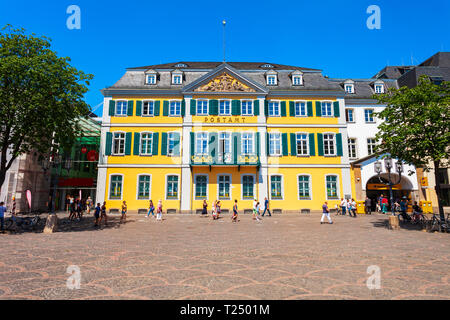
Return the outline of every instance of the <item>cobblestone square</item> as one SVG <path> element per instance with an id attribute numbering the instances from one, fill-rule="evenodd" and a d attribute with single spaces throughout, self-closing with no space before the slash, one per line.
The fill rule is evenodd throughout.
<path id="1" fill-rule="evenodd" d="M 275 215 L 263 218 L 262 222 L 252 221 L 251 216 L 240 214 L 240 223 L 231 223 L 229 214 L 216 221 L 196 215 L 165 215 L 162 222 L 136 215 L 129 216 L 126 224 L 120 224 L 118 216 L 112 216 L 108 227 L 94 230 L 91 216 L 84 219 L 83 223 L 61 224 L 60 231 L 50 235 L 37 232 L 27 232 L 16 234 L 0 234 L 0 299 L 219 299 L 450 299 L 450 238 L 448 234 L 431 233 L 415 230 L 390 231 L 386 227 L 387 217 L 383 215 L 361 216 L 354 218 L 333 215 L 334 225 L 320 224 L 320 215 Z M 72 265 L 79 266 L 81 274 L 80 289 L 69 290 L 65 284 L 69 276 L 66 269 Z M 374 264 L 381 270 L 381 288 L 370 290 L 366 284 L 369 274 L 366 269 Z"/>

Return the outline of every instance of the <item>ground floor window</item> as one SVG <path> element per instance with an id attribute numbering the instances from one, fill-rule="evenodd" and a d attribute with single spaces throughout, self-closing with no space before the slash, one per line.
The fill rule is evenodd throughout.
<path id="1" fill-rule="evenodd" d="M 110 199 L 118 199 L 120 200 L 122 196 L 122 189 L 123 177 L 120 175 L 111 175 L 110 188 Z"/>
<path id="2" fill-rule="evenodd" d="M 282 199 L 282 177 L 278 175 L 274 175 L 276 176 L 271 176 L 270 180 L 271 190 L 271 198 L 274 199 Z"/>
<path id="3" fill-rule="evenodd" d="M 197 175 L 195 179 L 195 195 L 196 199 L 206 199 L 207 197 L 207 176 L 205 175 Z"/>
<path id="4" fill-rule="evenodd" d="M 310 199 L 310 177 L 307 175 L 300 175 L 302 176 L 298 176 L 298 185 L 299 199 Z"/>
<path id="5" fill-rule="evenodd" d="M 242 183 L 243 193 L 242 195 L 243 199 L 254 199 L 254 176 L 250 175 L 244 175 L 242 179 Z"/>
<path id="6" fill-rule="evenodd" d="M 329 175 L 327 176 L 326 177 L 326 183 L 327 195 L 327 199 L 338 199 L 337 182 L 337 176 L 333 175 Z"/>
<path id="7" fill-rule="evenodd" d="M 178 176 L 174 175 L 171 175 L 167 176 L 167 183 L 166 198 L 169 199 L 178 199 Z"/>
<path id="8" fill-rule="evenodd" d="M 226 175 L 219 175 L 218 179 L 219 199 L 230 199 L 230 188 L 231 180 L 230 176 Z"/>
<path id="9" fill-rule="evenodd" d="M 150 186 L 151 184 L 150 179 L 150 175 L 141 175 L 139 176 L 138 185 L 138 199 L 146 200 L 150 199 Z"/>

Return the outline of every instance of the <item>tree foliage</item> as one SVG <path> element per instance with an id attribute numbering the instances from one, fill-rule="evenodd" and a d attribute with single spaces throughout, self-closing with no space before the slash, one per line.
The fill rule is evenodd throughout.
<path id="1" fill-rule="evenodd" d="M 0 188 L 4 181 L 5 175 L 12 163 L 19 155 L 33 151 L 42 154 L 48 154 L 52 146 L 57 145 L 63 148 L 69 148 L 78 135 L 79 129 L 76 119 L 87 116 L 90 110 L 89 106 L 84 102 L 84 95 L 88 90 L 89 81 L 94 77 L 83 72 L 70 65 L 70 57 L 58 57 L 56 52 L 50 50 L 50 39 L 44 36 L 40 37 L 34 34 L 28 35 L 24 29 L 14 29 L 9 25 L 0 30 L 0 178 Z M 7 160 L 7 152 L 11 158 Z"/>

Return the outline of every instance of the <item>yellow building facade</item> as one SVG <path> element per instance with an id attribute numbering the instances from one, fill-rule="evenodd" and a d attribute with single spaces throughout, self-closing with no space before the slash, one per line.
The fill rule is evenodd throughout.
<path id="1" fill-rule="evenodd" d="M 263 205 L 265 197 L 269 198 L 271 210 L 278 209 L 282 212 L 298 212 L 302 209 L 319 210 L 326 200 L 331 209 L 344 197 L 351 197 L 350 168 L 346 144 L 347 138 L 343 93 L 340 87 L 324 78 L 319 70 L 265 63 L 237 63 L 188 62 L 127 69 L 126 73 L 114 86 L 104 89 L 104 105 L 97 191 L 97 202 L 107 201 L 107 208 L 119 208 L 125 199 L 131 211 L 148 209 L 150 199 L 156 204 L 162 199 L 164 212 L 197 213 L 206 199 L 209 210 L 215 200 L 221 200 L 223 210 L 230 210 L 237 199 L 240 211 L 252 208 L 253 199 L 257 199 Z"/>

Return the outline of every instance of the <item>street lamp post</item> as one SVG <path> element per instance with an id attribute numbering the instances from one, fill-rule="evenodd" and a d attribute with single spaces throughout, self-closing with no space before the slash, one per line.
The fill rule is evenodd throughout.
<path id="1" fill-rule="evenodd" d="M 391 176 L 391 172 L 393 168 L 393 162 L 391 157 L 389 157 L 384 159 L 384 162 L 385 168 L 388 174 L 388 181 L 387 183 L 381 180 L 382 167 L 382 163 L 378 160 L 375 162 L 374 167 L 375 171 L 377 174 L 380 181 L 380 183 L 387 185 L 389 188 L 390 197 L 391 205 L 391 212 L 393 216 L 395 216 L 394 205 L 393 193 L 392 189 L 393 185 L 400 183 L 401 179 L 401 175 L 403 171 L 403 165 L 401 161 L 399 159 L 395 164 L 395 169 L 398 174 L 398 178 L 397 181 L 392 181 L 393 177 Z"/>

